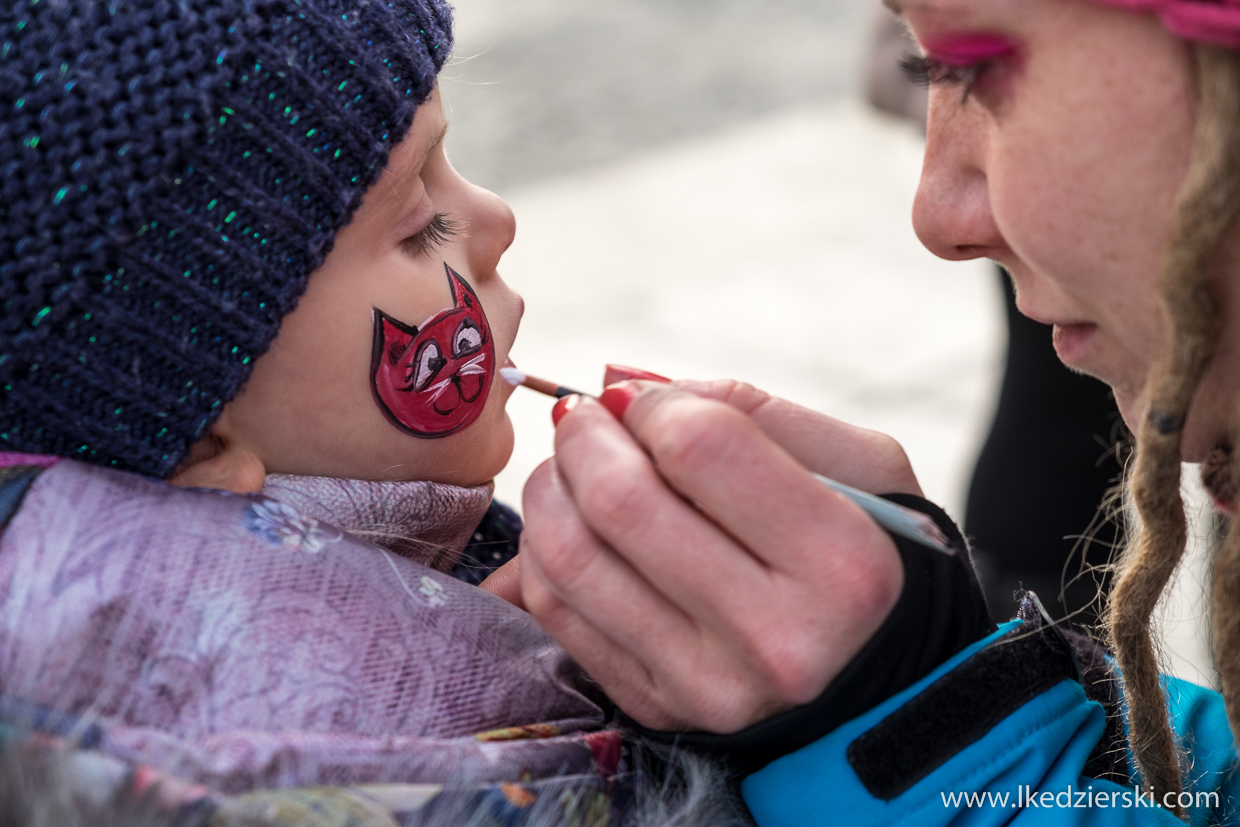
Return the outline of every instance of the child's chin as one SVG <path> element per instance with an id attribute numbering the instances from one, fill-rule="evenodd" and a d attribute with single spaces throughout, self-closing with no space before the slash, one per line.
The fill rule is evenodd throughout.
<path id="1" fill-rule="evenodd" d="M 515 441 L 515 435 L 512 423 L 505 410 L 497 427 L 497 433 L 495 441 L 494 466 L 486 480 L 493 480 L 507 465 L 513 453 Z"/>
<path id="2" fill-rule="evenodd" d="M 475 440 L 468 450 L 469 456 L 463 460 L 458 484 L 466 486 L 491 483 L 495 477 L 505 468 L 512 456 L 515 438 L 513 426 L 506 412 L 502 412 L 498 422 L 489 428 L 484 439 L 481 433 L 475 435 Z M 477 427 L 483 427 L 483 423 L 479 422 Z"/>

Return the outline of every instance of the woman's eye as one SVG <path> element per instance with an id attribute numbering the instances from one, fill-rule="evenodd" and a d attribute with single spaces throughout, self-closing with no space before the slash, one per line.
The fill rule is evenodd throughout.
<path id="1" fill-rule="evenodd" d="M 414 360 L 407 390 L 422 391 L 427 387 L 447 362 L 443 357 L 440 349 L 437 343 L 432 340 L 424 343 L 419 349 Z"/>
<path id="2" fill-rule="evenodd" d="M 481 331 L 473 322 L 467 319 L 461 322 L 453 338 L 453 354 L 458 358 L 472 353 L 479 349 L 483 344 Z"/>
<path id="3" fill-rule="evenodd" d="M 400 244 L 406 252 L 414 256 L 426 256 L 461 231 L 459 224 L 444 213 L 436 213 L 426 227 L 417 233 L 403 240 Z"/>
<path id="4" fill-rule="evenodd" d="M 974 88 L 984 73 L 993 65 L 992 61 L 983 61 L 967 66 L 952 65 L 930 57 L 915 55 L 908 55 L 900 61 L 900 69 L 908 81 L 916 85 L 925 87 L 934 86 L 957 86 L 962 88 L 962 103 L 968 100 Z"/>

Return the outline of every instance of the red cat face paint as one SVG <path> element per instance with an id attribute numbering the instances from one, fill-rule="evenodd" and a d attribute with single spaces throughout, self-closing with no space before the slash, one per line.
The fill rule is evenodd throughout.
<path id="1" fill-rule="evenodd" d="M 371 384 L 377 403 L 389 421 L 404 432 L 419 438 L 440 438 L 464 429 L 476 421 L 484 409 L 495 370 L 494 346 L 488 321 L 476 293 L 462 277 L 445 264 L 454 305 L 425 321 L 420 327 L 406 324 L 375 308 L 374 313 L 374 342 L 372 351 Z"/>
<path id="2" fill-rule="evenodd" d="M 948 66 L 967 67 L 1009 56 L 1016 51 L 1016 45 L 1009 39 L 1000 35 L 973 33 L 969 34 L 929 37 L 923 40 L 921 44 L 928 57 Z"/>

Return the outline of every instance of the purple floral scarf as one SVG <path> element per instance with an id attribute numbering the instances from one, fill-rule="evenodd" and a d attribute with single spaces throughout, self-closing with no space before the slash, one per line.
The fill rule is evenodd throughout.
<path id="1" fill-rule="evenodd" d="M 97 750 L 105 759 L 152 766 L 185 782 L 232 794 L 266 788 L 382 784 L 482 784 L 578 775 L 606 778 L 617 772 L 619 737 L 600 729 L 605 716 L 586 676 L 523 611 L 418 561 L 449 566 L 486 508 L 490 491 L 423 484 L 354 483 L 274 477 L 264 492 L 279 499 L 173 487 L 159 481 L 62 460 L 36 476 L 0 539 L 0 697 L 64 712 L 98 731 Z M 398 554 L 361 540 L 324 518 L 384 536 Z"/>

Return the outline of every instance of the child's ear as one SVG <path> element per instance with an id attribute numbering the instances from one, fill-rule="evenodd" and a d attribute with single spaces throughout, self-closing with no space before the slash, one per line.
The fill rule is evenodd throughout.
<path id="1" fill-rule="evenodd" d="M 238 493 L 257 493 L 264 485 L 266 470 L 262 460 L 241 441 L 236 439 L 230 424 L 227 407 L 207 435 L 193 445 L 187 457 L 168 480 L 171 484 L 183 487 L 215 488 Z"/>

